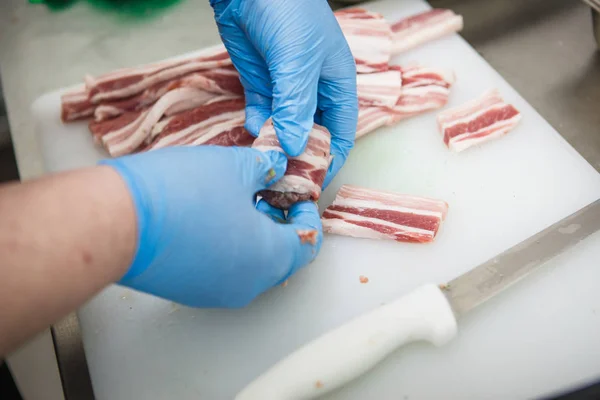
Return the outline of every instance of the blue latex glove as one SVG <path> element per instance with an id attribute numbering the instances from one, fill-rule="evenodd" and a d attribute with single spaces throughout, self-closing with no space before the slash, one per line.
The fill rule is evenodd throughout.
<path id="1" fill-rule="evenodd" d="M 129 272 L 121 279 L 120 284 L 190 306 L 203 307 L 235 307 L 244 306 L 261 293 L 286 279 L 301 267 L 312 261 L 320 249 L 322 237 L 321 224 L 316 204 L 308 202 L 299 203 L 290 208 L 286 223 L 274 222 L 286 218 L 278 211 L 265 204 L 258 204 L 260 211 L 255 208 L 255 194 L 280 178 L 285 171 L 287 160 L 283 154 L 276 152 L 263 153 L 249 148 L 227 148 L 215 146 L 174 147 L 100 162 L 111 166 L 121 175 L 130 191 L 136 210 L 139 237 L 136 255 Z M 317 244 L 301 243 L 297 231 L 305 229 L 318 231 Z"/>
<path id="2" fill-rule="evenodd" d="M 358 116 L 358 103 L 356 87 L 356 68 L 352 54 L 332 11 L 326 0 L 211 0 L 220 34 L 236 68 L 240 74 L 246 97 L 246 129 L 255 136 L 268 118 L 272 116 L 275 129 L 284 151 L 291 156 L 298 156 L 304 149 L 314 120 L 328 129 L 332 135 L 331 153 L 334 157 L 325 180 L 325 188 L 343 165 L 354 143 Z"/>

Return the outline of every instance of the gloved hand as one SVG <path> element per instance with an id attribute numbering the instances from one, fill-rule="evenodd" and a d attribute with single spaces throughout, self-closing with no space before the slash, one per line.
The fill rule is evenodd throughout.
<path id="1" fill-rule="evenodd" d="M 291 156 L 297 156 L 304 150 L 313 121 L 328 128 L 332 135 L 331 153 L 334 157 L 324 183 L 325 188 L 344 163 L 354 143 L 358 116 L 358 103 L 356 87 L 356 68 L 352 53 L 326 0 L 210 0 L 221 37 L 241 78 L 245 90 L 246 104 L 246 129 L 255 136 L 268 118 L 272 116 L 275 129 L 284 151 Z"/>
<path id="2" fill-rule="evenodd" d="M 132 266 L 119 283 L 123 285 L 186 305 L 201 307 L 235 307 L 244 306 L 261 293 L 286 279 L 298 269 L 313 260 L 320 249 L 322 237 L 321 224 L 315 203 L 299 203 L 292 207 L 285 223 L 274 222 L 285 218 L 282 213 L 265 204 L 259 204 L 260 211 L 254 207 L 255 193 L 282 177 L 286 168 L 287 158 L 279 152 L 263 152 L 249 148 L 228 148 L 213 146 L 195 147 L 176 147 L 101 161 L 101 164 L 112 166 L 121 175 L 130 191 L 136 210 L 138 230 L 138 247 Z M 317 230 L 318 234 L 315 244 L 301 242 L 297 230 Z"/>

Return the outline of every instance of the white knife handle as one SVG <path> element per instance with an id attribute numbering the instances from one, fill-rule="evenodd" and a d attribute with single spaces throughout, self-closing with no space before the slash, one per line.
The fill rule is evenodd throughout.
<path id="1" fill-rule="evenodd" d="M 341 386 L 364 373 L 370 369 L 400 346 L 412 341 L 426 340 L 438 346 L 445 344 L 455 336 L 457 329 L 456 320 L 448 302 L 437 285 L 430 284 L 420 287 L 399 299 L 360 316 L 312 341 L 277 363 L 236 395 L 236 400 L 285 400 L 314 398 Z"/>

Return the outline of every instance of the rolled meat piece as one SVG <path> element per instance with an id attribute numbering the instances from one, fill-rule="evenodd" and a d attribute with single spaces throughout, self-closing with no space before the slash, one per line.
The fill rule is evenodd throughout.
<path id="1" fill-rule="evenodd" d="M 309 136 L 305 151 L 297 157 L 289 157 L 285 175 L 267 189 L 258 193 L 265 201 L 274 207 L 285 210 L 295 203 L 302 201 L 317 201 L 320 196 L 324 180 L 331 160 L 330 149 L 331 135 L 325 127 L 314 124 Z M 271 120 L 269 119 L 262 128 L 252 147 L 262 151 L 274 150 L 284 153 L 281 147 Z"/>

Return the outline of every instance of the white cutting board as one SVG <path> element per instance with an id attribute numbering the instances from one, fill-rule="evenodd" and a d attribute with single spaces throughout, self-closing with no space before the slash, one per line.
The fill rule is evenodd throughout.
<path id="1" fill-rule="evenodd" d="M 446 282 L 600 197 L 600 175 L 458 35 L 428 44 L 393 61 L 403 63 L 412 61 L 454 69 L 457 79 L 449 103 L 455 106 L 494 86 L 524 114 L 521 124 L 505 138 L 457 155 L 446 150 L 436 129 L 435 112 L 371 134 L 358 142 L 343 170 L 323 195 L 321 206 L 329 204 L 338 188 L 345 183 L 441 198 L 450 204 L 448 217 L 434 244 L 420 245 L 327 236 L 318 259 L 291 279 L 287 287 L 273 289 L 244 310 L 193 310 L 119 287 L 108 288 L 79 311 L 87 357 L 95 392 L 99 399 L 228 399 L 263 371 L 307 341 L 357 315 L 401 295 L 426 282 Z M 600 242 L 597 234 L 550 263 L 546 268 L 460 321 L 458 338 L 441 350 L 422 343 L 398 351 L 369 374 L 326 398 L 331 399 L 482 399 L 529 398 L 583 383 L 600 376 Z M 55 92 L 38 99 L 33 108 L 49 172 L 92 164 L 105 155 L 94 148 L 84 124 L 62 125 L 59 120 L 59 94 Z M 391 21 L 424 10 L 429 6 L 419 0 L 370 2 L 368 8 L 381 12 Z M 360 274 L 369 277 L 369 284 L 358 283 Z"/>

